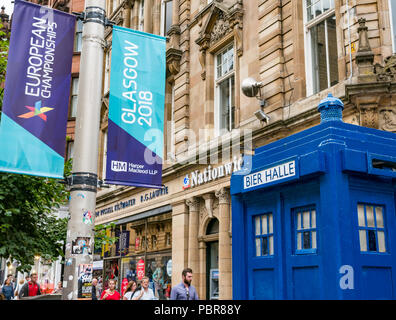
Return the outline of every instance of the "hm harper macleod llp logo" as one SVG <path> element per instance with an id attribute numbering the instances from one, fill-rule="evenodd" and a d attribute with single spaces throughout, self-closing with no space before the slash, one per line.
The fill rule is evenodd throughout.
<path id="1" fill-rule="evenodd" d="M 54 109 L 55 108 L 43 107 L 41 106 L 42 104 L 41 100 L 36 102 L 34 107 L 30 106 L 25 106 L 26 108 L 30 110 L 30 112 L 25 113 L 18 116 L 19 117 L 27 119 L 37 116 L 41 118 L 42 120 L 47 121 L 47 116 L 43 113 L 45 113 Z"/>

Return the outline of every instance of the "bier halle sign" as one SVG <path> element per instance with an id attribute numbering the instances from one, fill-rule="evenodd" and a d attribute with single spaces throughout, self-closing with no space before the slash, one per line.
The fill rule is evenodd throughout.
<path id="1" fill-rule="evenodd" d="M 275 165 L 257 172 L 244 176 L 244 189 L 247 189 L 263 185 L 270 184 L 274 184 L 278 182 L 283 182 L 283 180 L 288 180 L 292 178 L 298 178 L 298 175 L 296 165 L 296 160 L 290 160 L 290 161 Z"/>

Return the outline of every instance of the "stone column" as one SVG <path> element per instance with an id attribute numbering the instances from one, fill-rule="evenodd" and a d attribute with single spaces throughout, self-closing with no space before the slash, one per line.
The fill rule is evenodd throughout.
<path id="1" fill-rule="evenodd" d="M 153 3 L 152 13 L 153 21 L 153 29 L 152 33 L 158 35 L 160 35 L 161 25 L 161 12 L 162 8 L 161 4 L 161 0 L 154 0 Z"/>
<path id="2" fill-rule="evenodd" d="M 198 241 L 199 214 L 200 199 L 196 197 L 193 197 L 185 201 L 189 209 L 189 220 L 188 227 L 189 225 L 188 242 L 188 267 L 192 269 L 194 274 L 198 275 L 200 273 Z M 195 277 L 194 280 L 195 286 L 199 287 L 200 285 L 198 277 Z"/>
<path id="3" fill-rule="evenodd" d="M 127 1 L 123 3 L 123 27 L 128 28 L 130 28 L 131 24 L 131 12 L 132 4 L 129 2 L 131 1 Z"/>
<path id="4" fill-rule="evenodd" d="M 132 11 L 131 20 L 131 28 L 135 30 L 138 30 L 139 11 L 140 1 L 137 1 L 135 0 Z"/>
<path id="5" fill-rule="evenodd" d="M 220 190 L 216 191 L 215 195 L 219 200 L 219 300 L 227 300 L 232 299 L 232 267 L 231 244 L 231 239 L 229 231 L 230 223 L 230 196 L 228 188 L 221 188 Z"/>
<path id="6" fill-rule="evenodd" d="M 187 267 L 188 245 L 188 208 L 183 200 L 176 203 L 172 203 L 172 287 L 181 282 L 182 276 L 182 270 Z"/>
<path id="7" fill-rule="evenodd" d="M 202 300 L 206 299 L 206 290 L 208 290 L 208 288 L 206 288 L 206 249 L 207 247 L 205 242 L 203 241 L 199 241 L 199 256 L 200 272 L 199 274 L 195 273 L 195 279 L 199 279 L 199 283 L 200 285 L 197 289 L 198 295 L 200 300 Z"/>
<path id="8" fill-rule="evenodd" d="M 144 5 L 144 32 L 151 33 L 152 33 L 153 28 L 152 23 L 153 8 L 154 2 L 153 0 L 145 0 Z"/>

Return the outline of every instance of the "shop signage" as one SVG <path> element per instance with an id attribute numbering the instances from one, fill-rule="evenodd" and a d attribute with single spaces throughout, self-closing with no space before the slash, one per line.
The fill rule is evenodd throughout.
<path id="1" fill-rule="evenodd" d="M 185 176 L 183 182 L 183 190 L 190 188 L 213 181 L 220 178 L 231 175 L 234 172 L 241 170 L 242 166 L 243 158 L 241 157 L 238 158 L 235 156 L 233 161 L 224 164 L 217 167 L 213 167 L 210 165 L 201 172 L 198 170 L 193 171 Z"/>
<path id="2" fill-rule="evenodd" d="M 135 198 L 133 198 L 125 201 L 121 201 L 111 206 L 96 211 L 96 217 L 108 214 L 136 205 L 136 199 L 139 199 L 139 197 Z M 148 192 L 144 194 L 140 195 L 140 201 L 141 203 L 149 201 L 161 196 L 169 194 L 169 190 L 168 186 L 164 186 L 163 188 Z"/>
<path id="3" fill-rule="evenodd" d="M 145 263 L 143 259 L 140 259 L 137 264 L 137 269 L 136 267 L 137 272 L 137 276 L 138 280 L 140 280 L 144 277 L 145 273 Z"/>
<path id="4" fill-rule="evenodd" d="M 296 165 L 295 160 L 277 165 L 263 170 L 258 172 L 247 175 L 244 178 L 244 189 L 246 189 L 274 182 L 292 177 L 296 175 Z"/>

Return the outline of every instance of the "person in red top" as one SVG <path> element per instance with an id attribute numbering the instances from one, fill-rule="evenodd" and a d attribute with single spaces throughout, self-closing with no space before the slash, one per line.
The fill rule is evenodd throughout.
<path id="1" fill-rule="evenodd" d="M 120 300 L 120 294 L 119 292 L 115 290 L 116 283 L 115 280 L 111 279 L 109 281 L 109 288 L 103 291 L 101 295 L 101 300 Z"/>
<path id="2" fill-rule="evenodd" d="M 38 277 L 36 273 L 32 273 L 30 277 L 32 279 L 31 280 L 24 284 L 22 288 L 19 296 L 22 298 L 23 297 L 29 297 L 34 296 L 41 295 L 41 292 L 39 284 L 37 282 Z"/>

